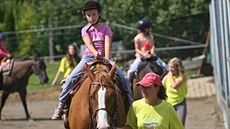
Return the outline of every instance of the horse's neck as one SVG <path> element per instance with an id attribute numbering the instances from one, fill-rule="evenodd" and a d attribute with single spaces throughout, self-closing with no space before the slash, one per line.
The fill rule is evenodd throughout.
<path id="1" fill-rule="evenodd" d="M 91 81 L 88 76 L 83 82 L 75 95 L 77 95 L 81 97 L 83 97 L 87 95 L 87 97 L 85 98 L 81 98 L 84 99 L 88 100 L 89 93 L 89 89 L 91 84 Z"/>
<path id="2" fill-rule="evenodd" d="M 25 60 L 27 61 L 23 61 L 15 62 L 15 64 L 13 70 L 13 72 L 15 72 L 22 76 L 26 76 L 27 74 L 30 75 L 32 74 L 32 69 L 33 61 L 31 60 Z"/>
<path id="3" fill-rule="evenodd" d="M 15 64 L 19 66 L 21 65 L 26 67 L 29 66 L 33 65 L 34 61 L 32 60 L 27 60 L 23 61 L 16 61 Z"/>

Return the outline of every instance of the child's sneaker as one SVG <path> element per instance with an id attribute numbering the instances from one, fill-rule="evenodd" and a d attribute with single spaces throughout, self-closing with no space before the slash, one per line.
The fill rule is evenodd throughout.
<path id="1" fill-rule="evenodd" d="M 63 113 L 62 112 L 63 109 L 59 108 L 56 108 L 54 113 L 51 119 L 54 120 L 60 120 Z"/>
<path id="2" fill-rule="evenodd" d="M 55 111 L 52 117 L 50 118 L 53 120 L 60 120 L 62 115 L 63 115 L 63 111 L 65 104 L 60 102 L 59 103 L 57 107 L 56 109 L 55 107 Z"/>

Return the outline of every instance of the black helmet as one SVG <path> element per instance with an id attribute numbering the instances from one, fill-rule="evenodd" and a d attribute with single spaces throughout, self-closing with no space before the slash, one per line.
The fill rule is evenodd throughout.
<path id="1" fill-rule="evenodd" d="M 146 28 L 152 27 L 152 24 L 150 20 L 146 19 L 141 19 L 143 20 L 139 20 L 138 23 L 138 29 L 140 30 L 144 30 Z"/>
<path id="2" fill-rule="evenodd" d="M 97 9 L 100 13 L 101 11 L 101 7 L 99 3 L 97 1 L 93 0 L 90 0 L 86 2 L 84 6 L 83 11 L 84 13 L 86 10 L 93 9 Z"/>

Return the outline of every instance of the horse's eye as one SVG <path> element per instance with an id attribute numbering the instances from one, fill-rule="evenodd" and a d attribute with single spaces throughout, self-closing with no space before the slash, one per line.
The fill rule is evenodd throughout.
<path id="1" fill-rule="evenodd" d="M 115 94 L 117 93 L 113 92 L 112 91 L 111 96 L 115 96 Z"/>

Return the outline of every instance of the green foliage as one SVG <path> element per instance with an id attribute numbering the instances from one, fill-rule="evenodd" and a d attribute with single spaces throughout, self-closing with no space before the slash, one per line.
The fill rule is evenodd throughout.
<path id="1" fill-rule="evenodd" d="M 59 89 L 62 87 L 59 85 L 52 87 L 51 84 L 55 76 L 59 66 L 59 62 L 54 62 L 56 63 L 46 63 L 47 67 L 46 69 L 49 79 L 49 80 L 48 84 L 41 85 L 39 82 L 39 80 L 37 76 L 33 74 L 29 79 L 29 83 L 27 88 L 29 92 L 30 91 L 44 90 L 53 89 Z M 58 80 L 61 81 L 61 78 Z"/>
<path id="2" fill-rule="evenodd" d="M 0 31 L 15 31 L 15 21 L 16 19 L 14 17 L 14 10 L 11 9 L 14 8 L 15 8 L 15 2 L 13 1 L 9 1 L 11 2 L 4 2 L 0 5 L 2 5 L 5 7 L 2 7 L 6 9 L 1 11 L 4 13 L 0 16 L 3 18 L 0 18 L 0 20 L 4 20 L 2 21 L 1 22 Z M 19 46 L 15 43 L 11 43 L 8 39 L 8 37 L 6 43 L 7 44 L 5 44 L 9 51 L 13 51 L 12 52 L 17 50 L 17 46 Z"/>
<path id="3" fill-rule="evenodd" d="M 48 56 L 49 54 L 50 47 L 54 49 L 55 55 L 60 55 L 65 53 L 65 50 L 69 43 L 76 42 L 79 46 L 82 44 L 81 35 L 81 27 L 85 25 L 87 22 L 81 10 L 85 0 L 40 0 L 42 1 L 35 0 L 8 0 L 0 3 L 0 31 L 4 31 L 8 32 L 17 31 L 15 34 L 7 34 L 7 48 L 12 52 L 14 56 L 21 57 L 38 55 L 39 56 Z M 206 34 L 209 29 L 209 19 L 208 6 L 211 0 L 195 0 L 191 1 L 179 0 L 156 0 L 152 1 L 140 0 L 98 0 L 101 4 L 103 8 L 103 12 L 102 21 L 110 23 L 113 31 L 113 41 L 121 40 L 124 41 L 126 49 L 134 49 L 133 38 L 137 32 L 119 28 L 112 23 L 116 23 L 136 28 L 138 20 L 145 18 L 149 18 L 153 23 L 153 32 L 157 33 L 199 42 L 205 42 L 206 38 Z M 18 31 L 25 30 L 39 29 L 52 27 L 55 28 L 63 26 L 72 26 L 75 25 L 79 25 L 79 27 L 53 30 L 53 46 L 49 46 L 49 32 L 45 30 L 37 31 L 39 32 L 22 33 L 18 33 Z M 183 53 L 176 51 L 164 52 L 160 53 L 163 58 L 170 58 L 170 56 L 183 55 L 178 57 L 184 58 L 187 56 L 197 55 L 201 54 L 201 50 L 196 50 L 196 52 L 192 51 L 187 51 Z M 182 43 L 177 41 L 173 41 L 157 37 L 155 37 L 156 43 L 156 47 L 176 46 L 185 45 Z M 61 48 L 64 50 L 58 50 L 55 48 Z M 33 47 L 33 53 L 31 50 Z"/>
<path id="4" fill-rule="evenodd" d="M 16 25 L 15 23 L 16 30 L 22 30 L 33 29 L 34 27 L 34 23 L 36 23 L 36 17 L 34 17 L 35 12 L 33 8 L 29 3 L 25 2 L 18 2 L 16 8 L 15 16 L 17 20 Z M 33 33 L 25 33 L 23 34 L 18 34 L 19 36 L 18 40 L 19 40 L 18 52 L 16 56 L 20 57 L 24 57 L 30 55 L 30 56 L 34 56 L 34 53 L 32 53 L 31 48 L 35 42 L 30 41 L 33 39 Z"/>

